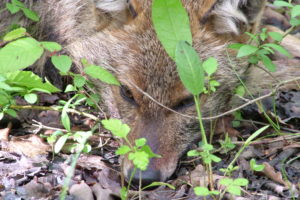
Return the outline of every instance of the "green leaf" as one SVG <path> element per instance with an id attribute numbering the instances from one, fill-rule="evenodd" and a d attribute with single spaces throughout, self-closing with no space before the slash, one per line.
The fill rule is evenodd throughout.
<path id="1" fill-rule="evenodd" d="M 39 17 L 37 13 L 36 12 L 31 10 L 27 8 L 22 8 L 22 10 L 25 16 L 33 21 L 37 22 L 39 21 Z"/>
<path id="2" fill-rule="evenodd" d="M 33 104 L 37 102 L 38 98 L 38 96 L 36 94 L 32 93 L 28 94 L 27 93 L 24 97 L 24 98 L 28 103 Z"/>
<path id="3" fill-rule="evenodd" d="M 75 75 L 74 78 L 74 85 L 77 87 L 83 87 L 85 85 L 86 81 L 86 80 L 83 76 L 79 75 Z"/>
<path id="4" fill-rule="evenodd" d="M 190 150 L 189 152 L 188 150 L 187 156 L 191 157 L 198 156 L 201 154 L 196 150 Z"/>
<path id="5" fill-rule="evenodd" d="M 278 42 L 281 42 L 283 38 L 283 35 L 277 32 L 268 32 L 268 35 L 273 39 Z"/>
<path id="6" fill-rule="evenodd" d="M 2 112 L 0 112 L 0 121 L 3 119 L 4 115 L 4 113 Z"/>
<path id="7" fill-rule="evenodd" d="M 180 41 L 177 46 L 175 60 L 176 60 L 177 68 L 180 78 L 187 90 L 194 95 L 199 95 L 204 89 L 204 73 L 201 61 L 198 55 L 198 54 L 190 45 L 183 41 Z"/>
<path id="8" fill-rule="evenodd" d="M 59 56 L 52 56 L 51 59 L 52 62 L 56 68 L 60 71 L 64 73 L 66 73 L 70 70 L 72 63 L 72 61 L 70 57 L 65 55 L 61 55 Z"/>
<path id="9" fill-rule="evenodd" d="M 5 41 L 9 41 L 17 39 L 21 37 L 25 36 L 26 32 L 26 29 L 21 27 L 21 28 L 16 29 L 6 34 L 3 39 Z"/>
<path id="10" fill-rule="evenodd" d="M 297 5 L 293 7 L 291 11 L 291 17 L 294 18 L 298 16 L 300 16 L 300 5 Z"/>
<path id="11" fill-rule="evenodd" d="M 22 38 L 15 41 L 11 42 L 1 49 L 0 50 L 0 69 L 1 73 L 9 72 L 13 72 L 17 70 L 25 68 L 31 65 L 35 62 L 40 58 L 44 51 L 39 42 L 31 38 Z"/>
<path id="12" fill-rule="evenodd" d="M 262 55 L 260 55 L 262 61 L 265 67 L 271 72 L 275 72 L 276 70 L 276 66 L 271 60 L 268 56 Z"/>
<path id="13" fill-rule="evenodd" d="M 273 3 L 275 6 L 283 7 L 287 7 L 292 8 L 293 6 L 293 5 L 287 2 L 280 0 L 278 0 Z"/>
<path id="14" fill-rule="evenodd" d="M 6 3 L 6 7 L 12 15 L 13 14 L 14 14 L 20 11 L 21 8 L 15 5 L 10 3 Z"/>
<path id="15" fill-rule="evenodd" d="M 123 186 L 120 191 L 121 200 L 127 200 L 128 192 L 126 187 L 124 186 Z"/>
<path id="16" fill-rule="evenodd" d="M 55 144 L 54 149 L 54 151 L 56 154 L 59 153 L 66 142 L 69 136 L 68 135 L 65 135 L 61 136 Z"/>
<path id="17" fill-rule="evenodd" d="M 218 65 L 218 63 L 216 59 L 212 57 L 209 58 L 203 62 L 203 67 L 204 71 L 209 75 L 207 76 L 211 76 L 214 73 L 216 72 Z"/>
<path id="18" fill-rule="evenodd" d="M 141 147 L 140 150 L 141 151 L 145 151 L 143 152 L 147 153 L 149 158 L 155 158 L 153 157 L 157 158 L 161 158 L 161 156 L 157 154 L 153 153 L 153 152 L 150 147 L 149 145 L 145 145 Z"/>
<path id="19" fill-rule="evenodd" d="M 73 85 L 69 84 L 68 84 L 64 92 L 66 93 L 70 92 L 77 91 L 75 87 Z"/>
<path id="20" fill-rule="evenodd" d="M 237 43 L 233 43 L 235 44 L 230 44 L 228 47 L 228 48 L 236 50 L 238 50 L 243 46 L 246 44 Z"/>
<path id="21" fill-rule="evenodd" d="M 145 171 L 146 170 L 149 163 L 149 158 L 148 154 L 143 151 L 139 151 L 137 152 L 133 152 L 129 153 L 128 159 L 133 161 L 134 166 L 143 171 Z"/>
<path id="22" fill-rule="evenodd" d="M 45 41 L 44 42 L 40 42 L 40 43 L 43 47 L 44 48 L 49 51 L 52 52 L 57 52 L 62 50 L 62 46 L 59 44 L 55 42 L 51 42 Z"/>
<path id="23" fill-rule="evenodd" d="M 136 147 L 141 147 L 145 145 L 147 141 L 146 138 L 138 138 L 140 139 L 136 139 L 135 142 Z"/>
<path id="24" fill-rule="evenodd" d="M 187 13 L 180 0 L 154 0 L 152 4 L 152 19 L 155 30 L 160 41 L 164 47 L 169 56 L 174 59 L 175 55 L 176 47 L 179 41 L 185 41 L 192 45 L 192 36 L 190 28 L 189 18 Z"/>
<path id="25" fill-rule="evenodd" d="M 268 47 L 272 48 L 282 54 L 290 58 L 292 58 L 291 54 L 282 46 L 277 44 L 271 43 L 266 43 L 268 44 L 264 44 L 263 47 Z"/>
<path id="26" fill-rule="evenodd" d="M 194 193 L 198 196 L 206 196 L 210 195 L 210 190 L 209 192 L 208 188 L 204 187 L 195 187 L 194 189 Z"/>
<path id="27" fill-rule="evenodd" d="M 238 178 L 234 180 L 233 183 L 234 185 L 241 186 L 246 186 L 250 183 L 249 182 L 247 179 L 243 178 Z"/>
<path id="28" fill-rule="evenodd" d="M 130 128 L 127 124 L 123 124 L 120 119 L 109 119 L 107 120 L 102 120 L 101 123 L 103 124 L 104 128 L 112 132 L 112 134 L 121 138 L 126 138 L 129 132 L 130 132 Z"/>
<path id="29" fill-rule="evenodd" d="M 18 71 L 14 72 L 5 74 L 7 80 L 6 82 L 11 85 L 20 86 L 25 87 L 29 89 L 37 88 L 45 90 L 51 93 L 55 92 L 59 92 L 60 90 L 58 89 L 49 82 L 46 80 L 44 83 L 43 81 L 40 77 L 34 74 L 33 72 L 29 71 Z"/>
<path id="30" fill-rule="evenodd" d="M 239 186 L 231 186 L 227 188 L 227 191 L 232 194 L 235 195 L 240 196 L 241 194 L 241 190 Z"/>
<path id="31" fill-rule="evenodd" d="M 67 131 L 71 132 L 71 126 L 70 119 L 69 119 L 67 111 L 71 103 L 77 96 L 76 94 L 75 97 L 74 95 L 71 99 L 70 98 L 67 102 L 63 107 L 61 115 L 61 121 L 64 127 Z"/>
<path id="32" fill-rule="evenodd" d="M 152 183 L 142 188 L 142 191 L 148 188 L 153 187 L 162 186 L 166 186 L 173 190 L 177 189 L 172 185 L 164 182 L 152 182 Z"/>
<path id="33" fill-rule="evenodd" d="M 242 85 L 240 85 L 236 88 L 235 93 L 236 94 L 242 97 L 244 96 L 246 92 L 244 86 Z"/>
<path id="34" fill-rule="evenodd" d="M 5 113 L 6 113 L 11 116 L 15 118 L 17 117 L 17 112 L 15 110 L 11 109 L 7 109 L 6 111 L 5 109 Z"/>
<path id="35" fill-rule="evenodd" d="M 123 145 L 119 147 L 115 153 L 117 154 L 115 155 L 124 155 L 131 151 L 130 147 L 126 145 Z"/>
<path id="36" fill-rule="evenodd" d="M 262 170 L 266 167 L 263 165 L 256 164 L 256 161 L 253 157 L 250 161 L 250 168 L 254 171 L 264 171 Z"/>
<path id="37" fill-rule="evenodd" d="M 243 57 L 248 56 L 255 53 L 258 49 L 257 47 L 250 45 L 245 45 L 243 46 L 239 49 L 237 57 L 239 58 Z"/>
<path id="38" fill-rule="evenodd" d="M 295 18 L 291 18 L 290 23 L 292 26 L 296 26 L 295 27 L 300 25 L 300 19 Z"/>
<path id="39" fill-rule="evenodd" d="M 115 78 L 113 74 L 112 74 L 107 70 L 99 66 L 94 65 L 90 65 L 90 66 L 84 68 L 84 72 L 89 75 L 89 76 L 93 78 L 98 79 L 106 83 L 115 85 L 120 86 L 120 85 L 119 81 Z"/>
<path id="40" fill-rule="evenodd" d="M 18 0 L 11 0 L 12 4 L 15 4 L 13 5 L 17 6 L 21 8 L 25 8 L 25 7 L 24 3 L 23 3 Z"/>
<path id="41" fill-rule="evenodd" d="M 221 179 L 219 183 L 222 185 L 228 186 L 233 184 L 233 180 L 229 178 L 225 178 Z"/>

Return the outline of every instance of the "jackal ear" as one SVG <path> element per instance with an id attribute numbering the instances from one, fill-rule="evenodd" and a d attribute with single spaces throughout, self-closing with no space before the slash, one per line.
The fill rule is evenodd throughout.
<path id="1" fill-rule="evenodd" d="M 96 9 L 96 13 L 98 18 L 98 30 L 101 30 L 105 28 L 110 27 L 116 28 L 128 22 L 137 16 L 137 2 L 134 0 L 94 0 L 95 5 Z"/>
<path id="2" fill-rule="evenodd" d="M 211 15 L 213 18 L 213 25 L 218 34 L 231 33 L 238 35 L 242 33 L 248 29 L 250 25 L 254 22 L 262 9 L 264 5 L 264 0 L 218 0 L 214 6 L 211 11 Z"/>

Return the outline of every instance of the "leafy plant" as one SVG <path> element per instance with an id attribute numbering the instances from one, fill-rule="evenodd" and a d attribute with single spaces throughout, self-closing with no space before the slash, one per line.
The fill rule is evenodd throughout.
<path id="1" fill-rule="evenodd" d="M 263 169 L 266 167 L 263 165 L 257 164 L 255 159 L 253 157 L 250 161 L 250 166 L 251 170 L 258 172 L 263 171 Z"/>
<path id="2" fill-rule="evenodd" d="M 222 185 L 224 185 L 226 187 L 225 191 L 226 191 L 233 195 L 236 195 L 240 196 L 241 194 L 241 186 L 247 186 L 249 182 L 247 179 L 241 178 L 233 179 L 227 178 L 223 178 L 225 179 L 221 179 L 219 183 Z"/>
<path id="3" fill-rule="evenodd" d="M 29 19 L 36 22 L 39 21 L 39 17 L 37 13 L 36 12 L 29 9 L 25 6 L 25 4 L 18 0 L 11 0 L 11 3 L 6 3 L 6 8 L 11 14 L 15 14 L 21 11 L 22 11 L 23 14 Z"/>

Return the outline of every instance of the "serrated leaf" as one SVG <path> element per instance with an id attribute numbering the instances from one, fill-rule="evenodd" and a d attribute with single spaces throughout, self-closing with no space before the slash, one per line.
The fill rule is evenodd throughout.
<path id="1" fill-rule="evenodd" d="M 135 142 L 136 147 L 140 147 L 145 145 L 147 140 L 144 138 L 138 138 L 140 139 L 136 139 Z"/>
<path id="2" fill-rule="evenodd" d="M 241 194 L 241 190 L 239 186 L 231 186 L 227 188 L 227 191 L 232 194 L 235 195 L 240 196 Z"/>
<path id="3" fill-rule="evenodd" d="M 194 193 L 198 196 L 206 196 L 210 195 L 210 193 L 208 189 L 209 188 L 203 187 L 195 187 L 194 189 Z"/>
<path id="4" fill-rule="evenodd" d="M 6 7 L 12 15 L 13 14 L 14 14 L 20 11 L 21 8 L 15 5 L 10 3 L 6 3 Z"/>
<path id="5" fill-rule="evenodd" d="M 257 47 L 250 45 L 243 45 L 239 50 L 237 56 L 239 58 L 243 57 L 248 56 L 255 53 L 258 49 Z"/>
<path id="6" fill-rule="evenodd" d="M 260 56 L 263 63 L 266 68 L 271 72 L 275 72 L 276 70 L 276 66 L 268 56 L 262 55 Z"/>
<path id="7" fill-rule="evenodd" d="M 277 32 L 268 32 L 269 36 L 274 40 L 280 42 L 282 41 L 283 37 L 283 35 Z"/>
<path id="8" fill-rule="evenodd" d="M 17 39 L 21 37 L 25 36 L 26 32 L 26 29 L 21 27 L 21 28 L 16 29 L 6 34 L 3 39 L 5 41 L 9 41 Z"/>
<path id="9" fill-rule="evenodd" d="M 164 47 L 169 56 L 174 59 L 175 57 L 176 46 L 179 41 L 185 41 L 192 45 L 192 36 L 190 28 L 190 24 L 188 15 L 180 0 L 154 0 L 152 3 L 152 19 L 155 30 L 160 41 Z"/>
<path id="10" fill-rule="evenodd" d="M 112 134 L 118 137 L 123 138 L 127 137 L 127 136 L 130 131 L 130 129 L 128 125 L 121 122 L 121 120 L 117 119 L 109 119 L 107 120 L 102 120 L 101 123 L 103 124 L 104 128 L 112 132 Z"/>
<path id="11" fill-rule="evenodd" d="M 177 46 L 175 59 L 179 76 L 182 82 L 189 92 L 194 95 L 199 95 L 204 89 L 204 72 L 202 64 L 198 54 L 190 45 L 183 41 L 180 41 Z"/>
<path id="12" fill-rule="evenodd" d="M 13 72 L 5 74 L 7 80 L 6 82 L 11 85 L 26 87 L 26 88 L 31 89 L 36 88 L 34 89 L 40 88 L 38 89 L 46 90 L 51 93 L 55 92 L 59 92 L 60 90 L 54 86 L 49 82 L 46 80 L 44 83 L 43 81 L 40 77 L 34 74 L 33 72 L 29 71 L 15 71 L 17 72 Z"/>
<path id="13" fill-rule="evenodd" d="M 128 159 L 133 161 L 134 166 L 139 169 L 143 171 L 145 171 L 147 169 L 149 162 L 149 158 L 148 154 L 143 151 L 139 151 L 137 152 L 133 152 L 129 153 Z"/>
<path id="14" fill-rule="evenodd" d="M 268 47 L 272 48 L 282 54 L 290 58 L 292 58 L 291 54 L 282 46 L 277 44 L 271 43 L 266 43 L 268 44 L 264 44 L 263 47 Z"/>
<path id="15" fill-rule="evenodd" d="M 300 5 L 297 5 L 293 7 L 291 11 L 291 15 L 293 19 L 294 18 L 298 16 L 300 16 Z"/>
<path id="16" fill-rule="evenodd" d="M 13 72 L 18 70 L 23 69 L 33 64 L 40 58 L 44 51 L 39 42 L 31 38 L 22 38 L 15 41 L 11 42 L 4 47 L 0 49 L 0 69 L 1 73 L 9 72 Z"/>
<path id="17" fill-rule="evenodd" d="M 66 73 L 70 70 L 72 63 L 72 61 L 70 57 L 66 55 L 60 55 L 58 56 L 52 56 L 51 59 L 52 62 L 56 68 L 60 71 L 64 73 Z"/>
<path id="18" fill-rule="evenodd" d="M 35 94 L 31 93 L 30 94 L 26 94 L 24 97 L 24 98 L 28 103 L 33 104 L 37 102 L 38 98 L 39 97 Z"/>
<path id="19" fill-rule="evenodd" d="M 218 65 L 218 63 L 216 59 L 212 57 L 209 58 L 203 62 L 203 67 L 204 71 L 209 75 L 207 76 L 211 76 L 214 73 L 216 72 Z"/>
<path id="20" fill-rule="evenodd" d="M 22 10 L 25 16 L 33 21 L 37 22 L 39 21 L 39 17 L 37 13 L 36 12 L 31 10 L 27 8 L 22 8 Z"/>
<path id="21" fill-rule="evenodd" d="M 43 47 L 47 50 L 51 52 L 57 52 L 62 50 L 62 46 L 59 44 L 55 42 L 51 42 L 45 41 L 44 42 L 40 42 Z"/>
<path id="22" fill-rule="evenodd" d="M 98 79 L 106 83 L 115 85 L 120 86 L 120 84 L 118 80 L 117 80 L 113 74 L 112 74 L 107 70 L 99 66 L 94 65 L 90 65 L 90 66 L 84 68 L 84 72 L 89 75 L 89 76 L 93 78 Z"/>
<path id="23" fill-rule="evenodd" d="M 123 145 L 119 147 L 115 153 L 117 154 L 115 155 L 124 155 L 131 151 L 130 147 L 126 145 Z"/>
<path id="24" fill-rule="evenodd" d="M 55 144 L 54 149 L 54 151 L 56 154 L 59 153 L 66 142 L 68 138 L 68 135 L 64 135 L 60 137 Z"/>
<path id="25" fill-rule="evenodd" d="M 238 178 L 234 180 L 233 183 L 234 185 L 241 186 L 246 186 L 250 183 L 249 182 L 247 179 L 243 178 Z"/>

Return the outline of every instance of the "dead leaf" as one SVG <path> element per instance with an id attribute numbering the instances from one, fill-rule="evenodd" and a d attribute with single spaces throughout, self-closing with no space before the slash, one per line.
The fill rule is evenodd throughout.
<path id="1" fill-rule="evenodd" d="M 283 185 L 288 186 L 288 182 L 287 182 L 282 179 L 282 175 L 281 172 L 276 172 L 275 170 L 269 163 L 265 162 L 263 164 L 265 167 L 263 171 L 264 174 L 269 178 L 274 181 Z"/>

